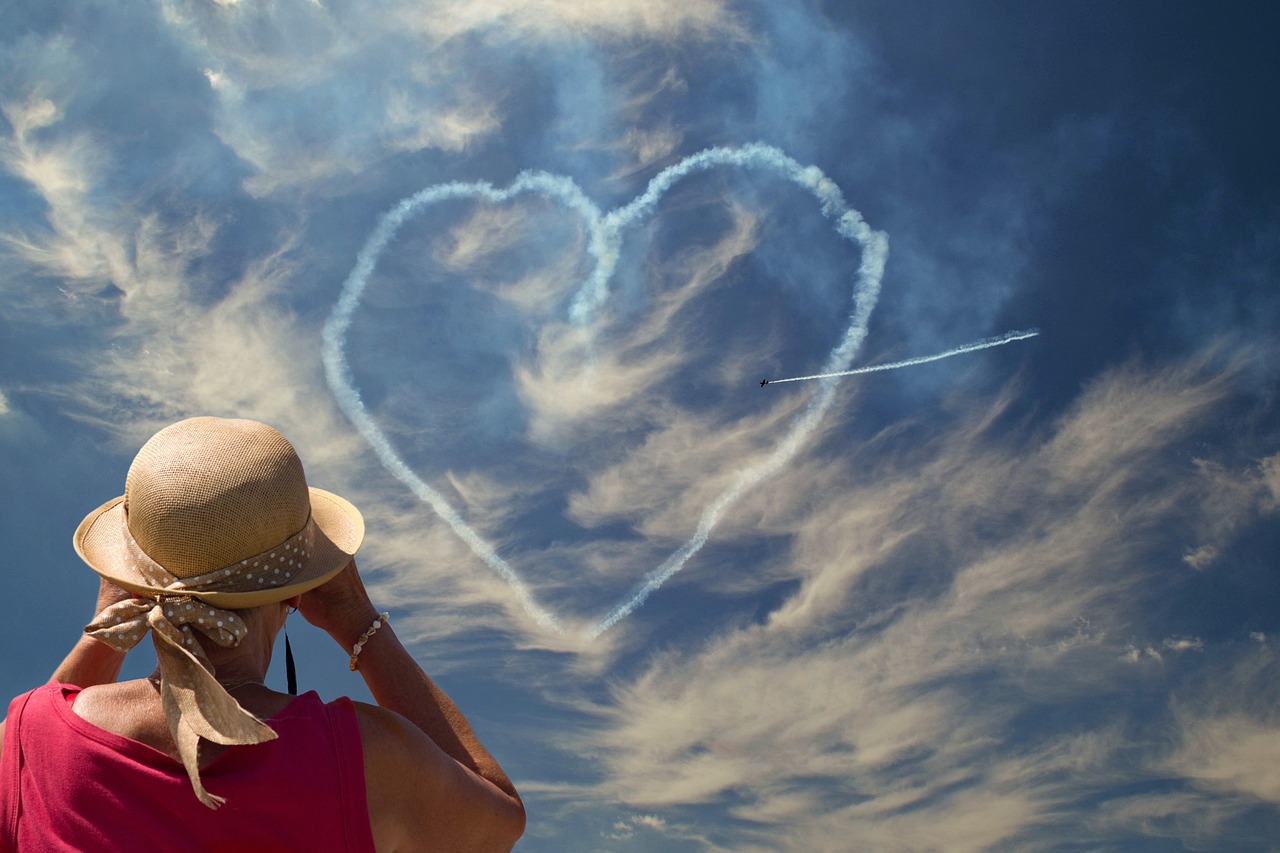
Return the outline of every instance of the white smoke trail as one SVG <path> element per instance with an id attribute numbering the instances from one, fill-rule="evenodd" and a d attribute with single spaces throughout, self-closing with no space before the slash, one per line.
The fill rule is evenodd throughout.
<path id="1" fill-rule="evenodd" d="M 851 376 L 910 367 L 941 360 L 967 353 L 1000 346 L 1040 335 L 1038 328 L 1028 330 L 1017 330 L 956 347 L 934 355 L 914 357 L 899 361 L 837 372 L 768 380 L 766 384 L 771 385 L 784 383 Z"/>
<path id="2" fill-rule="evenodd" d="M 675 183 L 693 173 L 726 166 L 773 171 L 812 193 L 819 201 L 823 215 L 836 220 L 836 230 L 844 238 L 864 244 L 876 233 L 867 227 L 859 213 L 848 208 L 838 187 L 815 166 L 804 166 L 775 147 L 758 143 L 736 148 L 719 147 L 705 150 L 663 170 L 650 181 L 644 193 L 626 205 L 608 213 L 601 224 L 599 245 L 605 250 L 599 254 L 591 250 L 598 266 L 584 283 L 570 307 L 570 318 L 584 325 L 609 296 L 608 285 L 617 262 L 621 230 L 653 212 L 658 201 Z"/>
<path id="3" fill-rule="evenodd" d="M 730 507 L 750 489 L 782 468 L 818 424 L 833 399 L 835 383 L 825 382 L 781 444 L 762 461 L 742 471 L 732 486 L 721 493 L 703 513 L 693 536 L 658 567 L 645 576 L 628 594 L 623 600 L 589 630 L 589 637 L 594 639 L 642 605 L 650 595 L 681 569 L 705 544 L 723 512 Z"/>
<path id="4" fill-rule="evenodd" d="M 498 203 L 528 192 L 541 193 L 581 215 L 588 231 L 587 250 L 597 264 L 570 303 L 569 316 L 574 323 L 587 328 L 609 297 L 609 283 L 618 262 L 623 229 L 652 214 L 661 196 L 681 179 L 695 172 L 724 166 L 771 171 L 811 193 L 839 235 L 860 247 L 861 261 L 853 281 L 852 308 L 845 334 L 828 356 L 824 373 L 809 378 L 820 379 L 819 388 L 778 445 L 762 460 L 742 470 L 731 485 L 704 510 L 693 536 L 650 573 L 587 633 L 594 639 L 643 604 L 647 597 L 681 569 L 704 546 L 722 515 L 753 487 L 785 466 L 817 425 L 833 402 L 837 376 L 908 366 L 1014 340 L 990 339 L 942 354 L 852 371 L 848 367 L 866 337 L 869 320 L 879 295 L 888 249 L 887 236 L 870 228 L 858 212 L 847 205 L 839 188 L 817 166 L 804 166 L 772 146 L 755 144 L 737 148 L 713 148 L 692 156 L 662 171 L 651 180 L 644 193 L 628 204 L 603 215 L 570 178 L 539 172 L 523 172 L 508 188 L 499 190 L 487 183 L 449 183 L 430 187 L 405 199 L 383 215 L 362 248 L 323 330 L 323 356 L 326 378 L 340 406 L 386 468 L 432 509 L 495 573 L 510 584 L 523 608 L 538 624 L 559 631 L 560 622 L 537 602 L 516 571 L 453 509 L 447 500 L 405 465 L 364 406 L 345 355 L 345 337 L 364 290 L 381 254 L 405 222 L 431 205 L 454 199 L 475 199 Z"/>
<path id="5" fill-rule="evenodd" d="M 378 259 L 390 241 L 407 220 L 427 206 L 450 199 L 481 198 L 499 203 L 525 191 L 540 191 L 581 213 L 592 231 L 591 248 L 595 249 L 599 226 L 599 211 L 568 178 L 541 173 L 524 173 L 507 190 L 498 191 L 486 183 L 450 183 L 429 188 L 403 200 L 382 217 L 358 255 L 356 264 L 343 285 L 339 299 L 324 327 L 322 352 L 327 381 L 340 407 L 367 441 L 384 467 L 434 510 L 450 527 L 490 568 L 510 585 L 524 609 L 539 625 L 559 630 L 559 621 L 536 601 L 515 570 L 481 537 L 464 521 L 441 494 L 416 475 L 400 458 L 368 412 L 355 386 L 345 354 L 345 337 L 353 315 Z"/>
<path id="6" fill-rule="evenodd" d="M 674 181 L 692 171 L 712 165 L 752 165 L 769 167 L 811 192 L 819 201 L 823 215 L 835 220 L 837 234 L 859 244 L 863 254 L 853 289 L 853 309 L 845 335 L 827 358 L 827 372 L 838 372 L 847 367 L 865 338 L 870 316 L 877 300 L 888 253 L 887 236 L 868 227 L 858 212 L 848 207 L 838 187 L 815 166 L 805 167 L 776 149 L 761 144 L 738 149 L 713 149 L 694 156 L 659 174 L 651 182 L 645 194 L 607 217 L 625 223 L 649 209 Z M 648 597 L 676 573 L 704 546 L 722 514 L 750 489 L 785 465 L 821 420 L 834 398 L 835 382 L 825 381 L 781 443 L 761 461 L 741 471 L 734 484 L 724 491 L 703 512 L 693 536 L 631 590 L 629 594 L 588 632 L 594 639 L 642 605 Z"/>

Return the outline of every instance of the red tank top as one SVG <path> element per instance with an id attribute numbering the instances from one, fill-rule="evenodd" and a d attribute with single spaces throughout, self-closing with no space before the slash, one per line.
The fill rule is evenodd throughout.
<path id="1" fill-rule="evenodd" d="M 201 774 L 207 790 L 226 798 L 226 805 L 214 812 L 196 800 L 182 764 L 153 748 L 90 724 L 71 711 L 78 687 L 51 683 L 16 698 L 9 707 L 0 766 L 0 851 L 176 851 L 374 851 L 366 798 L 362 749 L 355 707 L 346 697 L 325 705 L 313 691 L 298 697 L 268 722 L 280 737 L 267 743 L 226 748 Z"/>

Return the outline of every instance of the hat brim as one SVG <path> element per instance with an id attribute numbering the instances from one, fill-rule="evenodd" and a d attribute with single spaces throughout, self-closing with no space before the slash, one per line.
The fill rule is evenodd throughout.
<path id="1" fill-rule="evenodd" d="M 338 574 L 352 559 L 362 543 L 365 530 L 363 515 L 350 503 L 338 495 L 309 486 L 312 518 L 317 532 L 309 562 L 289 585 L 245 592 L 182 592 L 214 606 L 229 609 L 243 609 L 285 600 L 318 587 Z M 76 552 L 100 576 L 125 590 L 147 596 L 175 593 L 171 590 L 154 587 L 129 565 L 124 537 L 124 497 L 120 496 L 105 503 L 87 515 L 75 531 L 73 542 Z"/>

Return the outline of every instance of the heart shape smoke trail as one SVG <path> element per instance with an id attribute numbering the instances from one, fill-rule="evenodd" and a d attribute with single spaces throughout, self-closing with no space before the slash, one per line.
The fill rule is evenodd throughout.
<path id="1" fill-rule="evenodd" d="M 869 228 L 859 213 L 848 206 L 839 187 L 815 166 L 805 166 L 772 146 L 754 144 L 741 147 L 707 149 L 662 171 L 651 180 L 644 193 L 626 205 L 602 214 L 569 177 L 534 171 L 521 173 L 509 187 L 500 190 L 485 182 L 452 182 L 429 187 L 407 198 L 383 215 L 361 250 L 323 331 L 323 357 L 327 380 L 341 408 L 370 445 L 383 465 L 428 505 L 496 573 L 508 583 L 529 615 L 544 627 L 562 631 L 559 620 L 539 604 L 514 568 L 468 525 L 443 496 L 404 463 L 366 409 L 355 386 L 345 354 L 345 335 L 379 257 L 404 223 L 431 205 L 451 199 L 480 199 L 499 204 L 523 193 L 541 193 L 580 214 L 587 225 L 587 250 L 597 264 L 570 303 L 569 320 L 586 328 L 609 295 L 609 284 L 618 261 L 622 230 L 651 214 L 660 198 L 678 181 L 693 173 L 719 167 L 738 167 L 774 172 L 811 193 L 840 236 L 860 246 L 861 261 L 853 283 L 853 304 L 846 332 L 830 353 L 822 373 L 834 373 L 847 369 L 866 336 L 869 319 L 878 298 L 888 250 L 887 235 Z M 722 515 L 750 489 L 784 467 L 831 406 L 836 385 L 834 378 L 823 378 L 816 393 L 777 446 L 761 460 L 741 470 L 733 482 L 703 511 L 694 535 L 626 594 L 587 634 L 593 640 L 643 604 L 647 597 L 676 573 L 702 548 Z"/>

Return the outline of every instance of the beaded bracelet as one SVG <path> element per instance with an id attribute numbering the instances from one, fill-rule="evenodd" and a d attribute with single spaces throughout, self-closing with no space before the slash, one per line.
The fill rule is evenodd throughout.
<path id="1" fill-rule="evenodd" d="M 382 612 L 369 629 L 364 632 L 356 643 L 354 644 L 350 658 L 349 667 L 351 671 L 358 671 L 358 659 L 363 647 L 376 631 L 383 625 L 389 622 L 389 612 Z"/>

